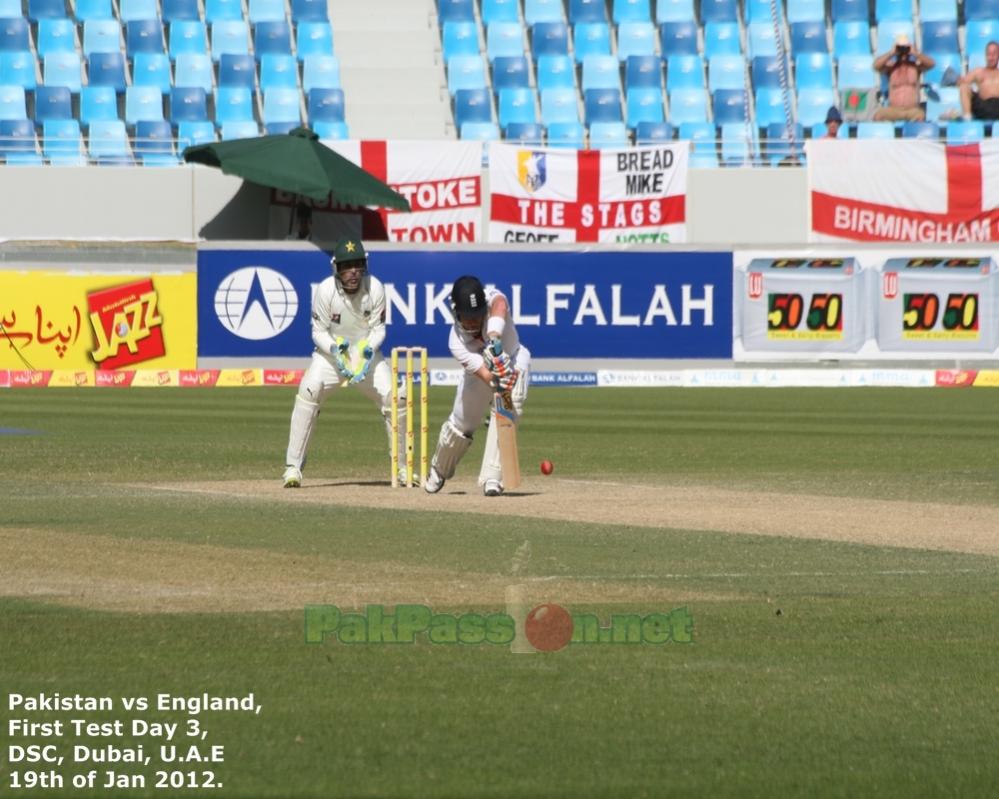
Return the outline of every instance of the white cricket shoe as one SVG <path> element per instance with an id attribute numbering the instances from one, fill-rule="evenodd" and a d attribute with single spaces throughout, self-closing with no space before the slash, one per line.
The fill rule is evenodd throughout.
<path id="1" fill-rule="evenodd" d="M 288 465 L 283 475 L 283 484 L 284 488 L 298 488 L 301 486 L 302 478 L 302 473 L 299 468 Z"/>
<path id="2" fill-rule="evenodd" d="M 426 492 L 431 494 L 438 493 L 442 488 L 445 482 L 444 478 L 442 478 L 435 468 L 432 467 L 426 480 L 423 486 Z"/>
<path id="3" fill-rule="evenodd" d="M 485 496 L 498 496 L 502 494 L 504 489 L 501 482 L 495 479 L 487 479 L 483 487 L 483 492 Z"/>

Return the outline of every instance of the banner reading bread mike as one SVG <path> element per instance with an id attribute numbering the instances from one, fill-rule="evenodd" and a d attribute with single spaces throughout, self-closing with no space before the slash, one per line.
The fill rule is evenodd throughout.
<path id="1" fill-rule="evenodd" d="M 617 150 L 575 150 L 521 147 L 492 142 L 489 146 L 490 198 L 491 206 L 488 240 L 492 242 L 531 241 L 638 243 L 673 243 L 686 241 L 685 204 L 689 142 Z"/>
<path id="2" fill-rule="evenodd" d="M 896 140 L 811 140 L 807 145 L 811 219 L 810 239 L 816 241 L 915 242 L 954 244 L 999 241 L 999 143 L 993 141 L 953 146 L 926 139 Z"/>

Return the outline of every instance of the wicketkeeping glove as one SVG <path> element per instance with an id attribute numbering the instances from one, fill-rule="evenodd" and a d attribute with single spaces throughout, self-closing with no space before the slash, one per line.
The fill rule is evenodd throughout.
<path id="1" fill-rule="evenodd" d="M 346 357 L 349 350 L 349 342 L 345 339 L 341 337 L 337 337 L 331 353 L 335 359 L 336 368 L 344 378 L 351 379 L 354 377 L 353 373 L 347 362 Z"/>
<path id="2" fill-rule="evenodd" d="M 374 353 L 373 349 L 362 341 L 363 346 L 361 350 L 364 361 L 361 367 L 353 377 L 350 383 L 360 383 L 367 377 L 373 357 Z"/>

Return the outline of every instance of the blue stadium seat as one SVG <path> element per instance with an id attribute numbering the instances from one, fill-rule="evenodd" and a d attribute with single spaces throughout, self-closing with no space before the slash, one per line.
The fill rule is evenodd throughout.
<path id="1" fill-rule="evenodd" d="M 22 52 L 31 50 L 28 22 L 23 17 L 4 18 L 0 19 L 0 51 L 13 52 Z"/>
<path id="2" fill-rule="evenodd" d="M 37 165 L 41 163 L 33 123 L 26 119 L 19 120 L 0 120 L 0 156 L 4 157 L 8 165 L 18 164 L 23 165 Z"/>
<path id="3" fill-rule="evenodd" d="M 712 102 L 714 121 L 718 125 L 734 122 L 745 123 L 748 119 L 748 95 L 744 89 L 718 89 L 712 93 Z"/>
<path id="4" fill-rule="evenodd" d="M 513 142 L 525 144 L 541 145 L 544 141 L 544 131 L 540 124 L 534 123 L 512 123 L 504 129 L 504 138 L 509 142 Z"/>
<path id="5" fill-rule="evenodd" d="M 43 123 L 43 155 L 54 165 L 82 165 L 85 161 L 82 150 L 82 138 L 79 123 L 76 119 L 51 119 Z"/>
<path id="6" fill-rule="evenodd" d="M 642 122 L 663 122 L 665 118 L 664 109 L 664 100 L 661 88 L 656 86 L 654 87 L 633 87 L 628 89 L 626 95 L 626 124 L 629 129 L 635 129 Z"/>
<path id="7" fill-rule="evenodd" d="M 698 30 L 695 22 L 689 20 L 665 22 L 660 27 L 660 44 L 662 56 L 667 59 L 675 55 L 699 55 L 698 36 Z"/>
<path id="8" fill-rule="evenodd" d="M 178 146 L 182 152 L 186 147 L 217 141 L 217 137 L 214 124 L 207 120 L 181 120 L 178 125 Z"/>
<path id="9" fill-rule="evenodd" d="M 300 94 L 298 89 L 276 88 L 263 91 L 263 123 L 267 125 L 272 123 L 291 122 L 301 124 Z"/>
<path id="10" fill-rule="evenodd" d="M 875 20 L 880 23 L 886 20 L 903 20 L 912 21 L 914 17 L 914 13 L 913 0 L 875 0 Z"/>
<path id="11" fill-rule="evenodd" d="M 995 19 L 975 19 L 967 21 L 966 28 L 965 54 L 969 62 L 969 68 L 973 68 L 971 64 L 972 58 L 982 56 L 989 41 L 999 40 L 999 16 Z"/>
<path id="12" fill-rule="evenodd" d="M 690 168 L 713 168 L 718 166 L 718 161 L 716 147 L 716 130 L 713 124 L 702 121 L 691 121 L 680 124 L 678 132 L 678 139 L 682 141 L 689 141 L 693 144 L 689 164 Z"/>
<path id="13" fill-rule="evenodd" d="M 974 20 L 994 20 L 999 19 L 999 0 L 965 0 L 964 5 L 964 11 L 965 19 L 969 21 Z"/>
<path id="14" fill-rule="evenodd" d="M 580 23 L 574 26 L 574 53 L 577 64 L 582 63 L 589 55 L 611 55 L 611 49 L 610 30 L 607 23 Z"/>
<path id="15" fill-rule="evenodd" d="M 120 10 L 119 16 L 122 23 L 126 23 L 139 20 L 157 20 L 159 17 L 159 9 L 156 0 L 120 0 L 119 4 Z"/>
<path id="16" fill-rule="evenodd" d="M 84 22 L 83 45 L 83 53 L 87 56 L 95 53 L 121 52 L 121 29 L 119 23 L 112 19 L 91 19 Z"/>
<path id="17" fill-rule="evenodd" d="M 792 55 L 795 56 L 806 53 L 828 53 L 826 27 L 823 22 L 810 21 L 793 23 L 790 27 L 790 38 Z"/>
<path id="18" fill-rule="evenodd" d="M 739 23 L 723 22 L 709 22 L 704 25 L 704 55 L 709 58 L 716 55 L 742 54 L 742 49 Z"/>
<path id="19" fill-rule="evenodd" d="M 685 88 L 678 88 L 669 92 L 669 121 L 676 126 L 691 122 L 707 122 L 708 114 L 706 93 L 703 89 Z"/>
<path id="20" fill-rule="evenodd" d="M 755 22 L 747 25 L 747 49 L 749 57 L 754 57 L 764 55 L 777 55 L 778 50 L 775 31 L 772 24 L 768 22 Z"/>
<path id="21" fill-rule="evenodd" d="M 159 166 L 176 165 L 179 161 L 174 145 L 172 128 L 169 121 L 162 120 L 154 120 L 141 121 L 136 125 L 135 134 L 135 153 L 145 166 Z"/>
<path id="22" fill-rule="evenodd" d="M 80 56 L 74 52 L 54 52 L 43 56 L 43 78 L 46 85 L 68 87 L 72 93 L 77 94 L 81 91 L 82 80 L 81 72 L 82 66 Z"/>
<path id="23" fill-rule="evenodd" d="M 329 22 L 328 10 L 326 0 L 292 0 L 291 7 L 291 15 L 293 23 L 310 22 Z"/>
<path id="24" fill-rule="evenodd" d="M 581 86 L 583 90 L 598 88 L 620 88 L 620 77 L 618 60 L 613 56 L 591 55 L 584 58 L 582 71 Z"/>
<path id="25" fill-rule="evenodd" d="M 474 22 L 460 21 L 445 22 L 442 28 L 442 51 L 445 62 L 455 56 L 474 56 L 480 53 L 478 37 L 478 27 Z"/>
<path id="26" fill-rule="evenodd" d="M 242 87 L 254 89 L 256 78 L 256 65 L 253 56 L 247 55 L 226 54 L 220 59 L 218 77 L 218 87 Z"/>
<path id="27" fill-rule="evenodd" d="M 175 125 L 185 122 L 208 120 L 207 103 L 207 92 L 201 87 L 175 87 L 170 93 L 170 122 Z"/>
<path id="28" fill-rule="evenodd" d="M 66 18 L 67 14 L 64 0 L 28 0 L 28 11 L 27 16 L 29 20 L 36 23 L 45 18 Z"/>
<path id="29" fill-rule="evenodd" d="M 38 21 L 38 29 L 37 50 L 40 59 L 48 55 L 63 52 L 76 53 L 76 26 L 72 20 L 65 18 L 44 18 Z"/>
<path id="30" fill-rule="evenodd" d="M 162 0 L 162 18 L 164 22 L 169 23 L 180 20 L 192 21 L 196 20 L 200 20 L 200 12 L 198 0 Z"/>
<path id="31" fill-rule="evenodd" d="M 150 85 L 158 87 L 163 95 L 169 94 L 172 85 L 172 81 L 169 57 L 164 53 L 138 53 L 135 57 L 132 68 L 133 85 Z"/>
<path id="32" fill-rule="evenodd" d="M 711 92 L 721 89 L 743 89 L 745 85 L 745 61 L 741 55 L 722 55 L 710 58 L 708 64 L 708 87 Z"/>
<path id="33" fill-rule="evenodd" d="M 217 93 L 215 113 L 215 125 L 220 128 L 227 123 L 235 121 L 254 121 L 254 90 L 245 86 L 237 87 L 220 87 Z"/>
<path id="34" fill-rule="evenodd" d="M 111 86 L 116 92 L 124 92 L 126 87 L 125 60 L 121 51 L 107 53 L 93 53 L 88 60 L 88 71 L 89 85 Z"/>
<path id="35" fill-rule="evenodd" d="M 953 120 L 946 123 L 946 139 L 947 143 L 956 145 L 973 143 L 982 141 L 985 136 L 985 127 L 983 122 L 977 120 L 967 121 L 959 121 Z"/>
<path id="36" fill-rule="evenodd" d="M 700 55 L 691 55 L 687 56 L 674 56 L 668 61 L 666 84 L 667 91 L 671 93 L 676 89 L 698 89 L 703 90 L 706 86 L 703 61 Z"/>
<path id="37" fill-rule="evenodd" d="M 182 53 L 176 58 L 174 83 L 175 87 L 195 87 L 203 89 L 206 93 L 210 93 L 213 88 L 213 69 L 210 57 L 205 53 Z"/>
<path id="38" fill-rule="evenodd" d="M 835 92 L 830 88 L 826 89 L 820 88 L 806 88 L 798 90 L 797 97 L 798 120 L 804 127 L 810 127 L 824 122 L 828 110 L 831 106 L 838 105 Z"/>
<path id="39" fill-rule="evenodd" d="M 17 86 L 0 86 L 0 120 L 21 120 L 27 118 L 26 103 L 26 96 L 24 88 Z"/>
<path id="40" fill-rule="evenodd" d="M 865 21 L 849 20 L 833 23 L 833 54 L 838 59 L 846 55 L 871 55 L 870 27 Z"/>
<path id="41" fill-rule="evenodd" d="M 308 114 L 311 122 L 345 122 L 345 109 L 344 94 L 341 89 L 325 88 L 316 88 L 308 91 L 307 95 Z"/>
<path id="42" fill-rule="evenodd" d="M 81 89 L 80 102 L 80 122 L 85 129 L 98 120 L 119 120 L 116 93 L 113 88 L 106 86 L 86 86 Z"/>
<path id="43" fill-rule="evenodd" d="M 831 5 L 831 19 L 835 22 L 847 20 L 870 22 L 870 12 L 868 0 L 832 0 Z"/>
<path id="44" fill-rule="evenodd" d="M 923 79 L 925 83 L 939 85 L 942 81 L 944 73 L 948 68 L 952 69 L 954 73 L 959 75 L 963 72 L 962 59 L 958 52 L 943 53 L 939 52 L 929 53 L 934 59 L 935 63 L 933 68 L 925 72 Z"/>
<path id="45" fill-rule="evenodd" d="M 922 43 L 921 50 L 926 53 L 947 52 L 959 52 L 958 33 L 958 27 L 956 21 L 927 21 L 922 23 Z"/>
<path id="46" fill-rule="evenodd" d="M 303 63 L 302 86 L 306 93 L 313 89 L 341 89 L 340 68 L 339 61 L 336 56 L 330 55 L 326 56 L 308 56 Z"/>
<path id="47" fill-rule="evenodd" d="M 292 52 L 291 43 L 291 28 L 285 20 L 278 21 L 263 21 L 256 24 L 254 30 L 254 55 L 259 62 L 265 54 L 285 54 L 290 57 Z"/>
<path id="48" fill-rule="evenodd" d="M 214 62 L 218 62 L 223 53 L 244 54 L 249 53 L 249 28 L 243 20 L 223 20 L 215 22 L 211 25 L 211 57 Z"/>
<path id="49" fill-rule="evenodd" d="M 751 84 L 754 90 L 766 88 L 771 89 L 781 89 L 780 59 L 775 56 L 760 56 L 752 59 L 751 66 Z M 785 68 L 784 77 L 786 82 L 790 82 L 790 72 Z"/>
<path id="50" fill-rule="evenodd" d="M 301 126 L 301 123 L 296 121 L 282 121 L 276 122 L 266 123 L 265 128 L 266 135 L 282 135 L 287 134 L 296 128 Z"/>
<path id="51" fill-rule="evenodd" d="M 293 56 L 285 54 L 266 54 L 261 58 L 260 75 L 260 89 L 265 92 L 272 88 L 296 88 L 298 84 L 298 76 L 297 61 Z"/>
<path id="52" fill-rule="evenodd" d="M 626 22 L 651 22 L 651 12 L 649 0 L 613 0 L 612 7 L 612 20 L 616 23 L 620 24 Z"/>
<path id="53" fill-rule="evenodd" d="M 622 22 L 618 27 L 618 57 L 621 62 L 626 61 L 628 57 L 635 55 L 640 56 L 655 54 L 656 38 L 656 32 L 654 26 L 649 22 Z"/>
<path id="54" fill-rule="evenodd" d="M 248 19 L 252 26 L 264 22 L 286 22 L 285 17 L 284 0 L 249 0 L 248 5 Z"/>
<path id="55" fill-rule="evenodd" d="M 635 132 L 636 144 L 640 145 L 671 141 L 673 139 L 674 131 L 673 126 L 665 122 L 651 123 L 653 122 L 640 122 L 637 126 Z"/>
<path id="56" fill-rule="evenodd" d="M 465 140 L 492 141 L 501 139 L 501 133 L 497 124 L 493 122 L 473 122 L 465 122 L 459 129 L 459 138 Z"/>
<path id="57" fill-rule="evenodd" d="M 785 121 L 771 123 L 766 128 L 766 141 L 765 154 L 771 165 L 777 165 L 781 161 L 791 156 L 793 150 L 796 157 L 800 159 L 803 155 L 804 130 L 800 124 L 795 123 L 789 131 Z M 792 137 L 796 144 L 792 145 Z"/>
<path id="58" fill-rule="evenodd" d="M 933 21 L 951 21 L 956 23 L 958 21 L 957 10 L 957 5 L 955 0 L 921 0 L 920 4 L 919 15 L 922 22 Z M 966 1 L 965 8 L 969 7 Z"/>
<path id="59" fill-rule="evenodd" d="M 583 149 L 585 142 L 585 130 L 580 122 L 558 122 L 547 125 L 547 139 L 549 147 L 558 148 Z"/>
<path id="60" fill-rule="evenodd" d="M 896 138 L 896 130 L 894 124 L 890 122 L 860 122 L 857 126 L 856 137 L 859 139 L 873 138 L 878 139 L 892 139 Z"/>
<path id="61" fill-rule="evenodd" d="M 174 61 L 180 54 L 205 54 L 208 50 L 208 42 L 204 23 L 199 20 L 176 20 L 170 24 L 169 32 L 168 53 Z"/>
<path id="62" fill-rule="evenodd" d="M 128 125 L 134 125 L 140 121 L 164 120 L 163 97 L 158 88 L 150 86 L 133 86 L 127 88 L 125 95 L 125 120 Z"/>
<path id="63" fill-rule="evenodd" d="M 460 130 L 463 124 L 467 122 L 493 122 L 492 105 L 489 91 L 485 89 L 465 89 L 456 92 L 454 110 L 455 125 Z"/>
<path id="64" fill-rule="evenodd" d="M 519 22 L 519 6 L 517 0 L 481 0 L 481 16 L 483 25 L 488 26 L 496 22 Z"/>
<path id="65" fill-rule="evenodd" d="M 738 23 L 739 19 L 738 10 L 738 6 L 736 0 L 701 0 L 700 9 L 702 23 L 706 24 L 711 23 Z"/>
<path id="66" fill-rule="evenodd" d="M 589 125 L 595 122 L 612 121 L 622 121 L 621 94 L 620 89 L 589 89 L 584 91 L 584 111 L 585 123 Z"/>
<path id="67" fill-rule="evenodd" d="M 623 122 L 602 121 L 592 123 L 589 127 L 589 140 L 591 149 L 598 149 L 605 148 L 614 149 L 627 148 L 630 144 L 626 128 Z"/>
<path id="68" fill-rule="evenodd" d="M 231 140 L 249 138 L 253 138 L 260 135 L 260 129 L 256 122 L 252 121 L 237 121 L 224 124 L 221 129 L 221 140 Z"/>
<path id="69" fill-rule="evenodd" d="M 561 22 L 540 22 L 531 27 L 531 51 L 535 59 L 548 55 L 569 55 L 569 40 L 568 27 L 565 23 Z"/>
<path id="70" fill-rule="evenodd" d="M 786 11 L 788 24 L 792 24 L 798 22 L 818 22 L 825 23 L 825 4 L 824 0 L 787 0 L 787 7 Z"/>
<path id="71" fill-rule="evenodd" d="M 524 0 L 524 17 L 527 25 L 532 26 L 539 23 L 562 22 L 566 19 L 563 10 L 562 0 Z"/>
<path id="72" fill-rule="evenodd" d="M 498 57 L 523 55 L 524 51 L 523 38 L 523 30 L 519 22 L 493 22 L 488 26 L 486 36 L 486 51 L 488 59 L 491 64 Z"/>
<path id="73" fill-rule="evenodd" d="M 909 121 L 904 123 L 902 127 L 902 138 L 916 138 L 936 140 L 940 139 L 940 129 L 935 123 L 926 121 L 920 122 Z"/>
<path id="74" fill-rule="evenodd" d="M 649 56 L 632 56 L 628 58 L 625 71 L 625 88 L 651 87 L 662 88 L 662 60 L 653 54 Z"/>
<path id="75" fill-rule="evenodd" d="M 537 62 L 537 84 L 539 90 L 550 88 L 575 88 L 575 69 L 571 58 L 567 56 L 541 56 Z"/>
<path id="76" fill-rule="evenodd" d="M 92 20 L 105 20 L 114 19 L 114 14 L 112 9 L 111 0 L 76 0 L 75 7 L 75 15 L 78 22 L 84 22 Z"/>
<path id="77" fill-rule="evenodd" d="M 755 158 L 759 155 L 758 144 L 751 128 L 745 124 L 737 123 L 728 123 L 720 125 L 720 158 L 723 165 L 729 167 L 750 166 Z"/>
<path id="78" fill-rule="evenodd" d="M 0 19 L 17 18 L 22 16 L 22 5 L 21 0 L 0 0 Z"/>
<path id="79" fill-rule="evenodd" d="M 873 69 L 873 61 L 870 56 L 860 55 L 847 55 L 840 58 L 838 64 L 837 87 L 840 92 L 846 89 L 863 89 L 876 88 L 879 84 L 879 78 Z"/>
<path id="80" fill-rule="evenodd" d="M 71 94 L 66 87 L 58 86 L 37 86 L 35 93 L 35 112 L 34 116 L 35 122 L 41 125 L 51 120 L 68 120 L 73 118 Z"/>
<path id="81" fill-rule="evenodd" d="M 577 95 L 575 89 L 560 88 L 542 89 L 540 93 L 541 105 L 541 122 L 549 128 L 553 123 L 566 122 L 579 122 L 579 115 L 577 101 Z"/>
<path id="82" fill-rule="evenodd" d="M 831 57 L 823 53 L 808 53 L 795 58 L 795 82 L 798 89 L 811 88 L 825 89 L 833 87 L 833 75 Z"/>
<path id="83" fill-rule="evenodd" d="M 448 21 L 468 21 L 475 22 L 475 17 L 474 8 L 472 0 L 438 0 L 438 18 L 441 25 Z"/>
<path id="84" fill-rule="evenodd" d="M 0 85 L 7 85 L 18 86 L 25 90 L 34 91 L 37 85 L 36 70 L 36 60 L 30 51 L 0 51 Z"/>
<path id="85" fill-rule="evenodd" d="M 569 0 L 569 20 L 574 26 L 578 23 L 589 23 L 598 22 L 605 23 L 607 20 L 604 0 Z"/>
<path id="86" fill-rule="evenodd" d="M 783 92 L 778 88 L 761 88 L 755 92 L 755 102 L 756 124 L 759 127 L 766 127 L 774 123 L 785 124 L 786 115 Z"/>
<path id="87" fill-rule="evenodd" d="M 128 143 L 125 124 L 122 120 L 96 120 L 90 126 L 88 133 L 88 153 L 91 159 L 104 164 L 121 164 L 125 165 L 133 163 L 132 153 Z"/>
<path id="88" fill-rule="evenodd" d="M 760 23 L 764 23 L 773 26 L 771 0 L 744 0 L 744 20 L 747 24 Z M 783 4 L 778 0 L 775 5 L 779 23 L 783 28 L 784 22 L 784 17 Z"/>
<path id="89" fill-rule="evenodd" d="M 962 112 L 959 89 L 955 87 L 938 87 L 934 96 L 928 100 L 926 106 L 926 119 L 930 121 L 937 120 L 947 120 L 959 118 Z"/>
<path id="90" fill-rule="evenodd" d="M 244 18 L 241 0 L 205 0 L 205 13 L 204 20 L 206 24 L 210 25 L 220 21 L 226 21 L 243 20 Z"/>
<path id="91" fill-rule="evenodd" d="M 875 52 L 880 53 L 886 52 L 893 48 L 895 39 L 900 35 L 906 35 L 910 41 L 915 41 L 913 20 L 888 19 L 878 23 L 876 30 Z"/>
<path id="92" fill-rule="evenodd" d="M 158 19 L 154 19 L 135 20 L 128 22 L 126 28 L 126 51 L 129 58 L 133 59 L 139 53 L 164 53 L 163 33 L 162 26 Z"/>
<path id="93" fill-rule="evenodd" d="M 312 128 L 317 135 L 323 140 L 345 140 L 350 139 L 349 126 L 344 122 L 331 122 L 317 121 L 313 123 Z"/>
<path id="94" fill-rule="evenodd" d="M 458 89 L 467 88 L 484 88 L 486 84 L 486 74 L 484 61 L 481 56 L 458 56 L 448 60 L 447 64 L 448 82 L 449 93 L 453 96 Z"/>
<path id="95" fill-rule="evenodd" d="M 689 21 L 696 21 L 693 0 L 657 0 L 656 7 L 655 18 L 656 24 Z"/>
<path id="96" fill-rule="evenodd" d="M 334 54 L 332 31 L 330 23 L 321 21 L 300 22 L 297 29 L 297 54 L 298 60 L 304 62 L 305 58 L 312 55 L 324 55 L 329 56 Z"/>
<path id="97" fill-rule="evenodd" d="M 530 83 L 530 75 L 528 61 L 523 55 L 513 57 L 498 57 L 493 64 L 493 89 L 498 91 L 504 88 L 511 88 L 528 87 Z"/>

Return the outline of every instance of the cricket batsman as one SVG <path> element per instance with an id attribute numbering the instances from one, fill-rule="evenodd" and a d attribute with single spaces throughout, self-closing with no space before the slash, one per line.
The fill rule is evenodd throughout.
<path id="1" fill-rule="evenodd" d="M 292 414 L 283 483 L 285 488 L 300 488 L 307 450 L 323 400 L 335 388 L 355 387 L 379 407 L 388 433 L 390 450 L 392 430 L 391 419 L 392 370 L 382 357 L 380 349 L 386 335 L 384 286 L 379 280 L 368 273 L 366 251 L 358 239 L 343 239 L 336 245 L 331 263 L 334 275 L 323 280 L 316 292 L 311 315 L 312 340 L 315 346 L 311 362 L 300 383 Z M 400 437 L 405 429 L 405 403 L 399 403 Z M 406 480 L 404 465 L 400 471 L 400 481 Z M 405 397 L 405 386 L 400 386 L 400 396 Z"/>
<path id="2" fill-rule="evenodd" d="M 428 493 L 437 493 L 454 474 L 458 463 L 471 445 L 473 435 L 495 393 L 510 391 L 516 414 L 520 418 L 528 391 L 530 351 L 521 344 L 510 314 L 507 297 L 495 288 L 485 289 L 479 279 L 473 276 L 462 276 L 455 281 L 450 298 L 454 323 L 449 334 L 449 350 L 463 368 L 451 414 L 443 424 L 425 488 Z M 496 425 L 490 423 L 478 482 L 486 496 L 500 496 L 504 491 Z"/>

